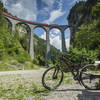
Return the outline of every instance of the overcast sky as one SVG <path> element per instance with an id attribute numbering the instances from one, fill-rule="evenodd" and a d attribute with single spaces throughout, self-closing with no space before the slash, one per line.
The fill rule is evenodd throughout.
<path id="1" fill-rule="evenodd" d="M 16 15 L 16 16 L 26 20 L 38 22 L 50 24 L 57 24 L 64 25 L 68 24 L 67 19 L 67 18 L 69 11 L 74 4 L 79 1 L 86 1 L 84 0 L 0 0 L 1 1 L 3 2 L 4 6 L 4 7 L 8 9 L 8 13 L 9 12 L 14 15 Z M 50 38 L 50 43 L 56 47 L 56 48 L 61 49 L 61 35 L 59 31 L 60 30 L 55 29 L 51 31 Z M 40 29 L 36 29 L 35 32 L 40 37 L 44 39 L 45 39 L 45 32 Z M 68 49 L 69 46 L 70 32 L 68 29 L 65 33 L 66 41 L 66 45 Z"/>

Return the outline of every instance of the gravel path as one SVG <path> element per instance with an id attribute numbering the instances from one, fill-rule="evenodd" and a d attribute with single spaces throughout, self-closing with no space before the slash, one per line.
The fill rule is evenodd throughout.
<path id="1" fill-rule="evenodd" d="M 45 69 L 43 68 L 41 68 L 37 70 L 24 70 L 12 71 L 8 71 L 0 72 L 0 76 L 1 75 L 14 74 L 34 74 L 32 73 L 37 74 L 39 74 L 41 72 L 44 72 Z M 41 73 L 41 74 L 42 74 L 43 73 Z M 40 76 L 41 75 L 39 75 L 39 76 Z"/>
<path id="2" fill-rule="evenodd" d="M 52 90 L 48 96 L 47 97 L 44 93 L 42 97 L 44 100 L 100 100 L 100 91 L 91 91 L 85 90 L 83 86 L 80 86 L 77 82 L 73 81 L 72 82 L 71 84 L 66 84 L 63 82 L 59 88 L 53 91 Z M 45 70 L 46 69 L 40 68 L 42 69 L 34 70 L 28 70 L 18 71 L 14 71 L 0 72 L 0 76 L 5 75 L 21 74 L 21 76 L 22 76 L 27 79 L 27 78 L 30 79 L 34 80 L 35 83 L 38 84 L 40 83 L 41 85 L 41 79 L 42 75 Z M 29 99 L 27 100 L 31 100 L 33 99 Z"/>
<path id="3" fill-rule="evenodd" d="M 70 85 L 66 84 L 64 86 L 64 84 L 60 86 L 57 90 L 52 91 L 50 95 L 49 96 L 45 96 L 44 99 L 47 100 L 100 100 L 100 91 L 93 91 L 85 90 L 84 87 L 83 87 L 78 84 L 74 82 L 74 84 L 68 84 Z"/>
<path id="4" fill-rule="evenodd" d="M 41 81 L 42 75 L 45 70 L 44 68 L 41 68 L 37 70 L 22 70 L 14 71 L 10 71 L 0 72 L 0 76 L 3 75 L 17 75 L 18 74 L 22 76 L 20 77 L 30 80 L 34 80 L 34 83 L 38 83 L 36 82 L 41 83 Z"/>

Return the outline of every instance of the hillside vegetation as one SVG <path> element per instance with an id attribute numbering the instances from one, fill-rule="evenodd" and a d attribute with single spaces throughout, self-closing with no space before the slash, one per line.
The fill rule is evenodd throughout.
<path id="1" fill-rule="evenodd" d="M 83 50 L 84 48 L 84 50 L 88 55 L 90 51 L 91 53 L 92 51 L 92 55 L 96 55 L 96 57 L 99 55 L 100 55 L 99 53 L 100 49 L 100 1 L 98 0 L 87 0 L 86 2 L 84 1 L 77 2 L 72 8 L 70 11 L 68 18 L 69 25 L 72 25 L 72 28 L 70 28 L 71 32 L 71 43 L 72 47 L 76 48 L 77 50 L 77 51 L 79 50 Z M 94 58 L 96 59 L 98 58 Z"/>
<path id="2" fill-rule="evenodd" d="M 31 68 L 32 67 L 31 59 L 30 58 L 28 54 L 22 47 L 20 43 L 14 35 L 12 37 L 9 26 L 7 21 L 2 14 L 2 11 L 8 11 L 4 9 L 6 8 L 3 8 L 3 4 L 1 2 L 0 5 L 0 70 L 11 70 L 15 69 L 16 66 L 23 66 L 20 64 L 24 64 L 24 66 L 26 61 L 27 61 L 26 65 L 29 64 L 31 65 L 31 66 L 27 66 L 27 67 Z M 10 67 L 11 64 L 13 67 Z M 8 29 L 7 27 L 8 24 Z M 26 66 L 24 67 L 26 68 Z"/>

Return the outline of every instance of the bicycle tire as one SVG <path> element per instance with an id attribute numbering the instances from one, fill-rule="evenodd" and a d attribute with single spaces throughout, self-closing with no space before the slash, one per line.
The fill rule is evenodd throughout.
<path id="1" fill-rule="evenodd" d="M 80 73 L 80 80 L 82 84 L 86 89 L 93 90 L 100 90 L 100 80 L 100 76 L 96 74 L 98 74 L 100 74 L 100 71 L 98 70 L 97 69 L 96 71 L 96 66 L 93 64 L 89 64 L 84 67 L 83 68 Z M 99 77 L 96 77 L 96 75 L 99 76 Z M 99 72 L 98 73 L 96 72 L 98 71 Z"/>
<path id="2" fill-rule="evenodd" d="M 53 90 L 57 88 L 59 85 L 60 87 L 60 85 L 62 82 L 64 76 L 63 72 L 59 69 L 57 69 L 57 66 L 52 66 L 54 67 L 50 67 L 43 73 L 42 80 L 42 84 L 45 88 L 49 90 Z M 56 68 L 57 72 L 59 70 L 58 74 L 62 74 L 60 76 L 60 78 L 57 83 L 56 85 L 52 86 L 51 86 L 53 80 L 55 81 L 55 79 L 52 79 L 54 80 L 50 79 L 52 80 L 51 82 L 49 78 L 48 80 L 46 80 L 46 76 L 50 71 L 51 73 L 50 74 L 51 77 L 53 77 L 52 71 L 54 73 L 52 70 L 51 72 L 52 69 L 55 70 Z M 46 81 L 50 81 L 50 83 L 51 84 L 47 84 Z M 58 76 L 57 75 L 57 77 L 58 77 Z"/>

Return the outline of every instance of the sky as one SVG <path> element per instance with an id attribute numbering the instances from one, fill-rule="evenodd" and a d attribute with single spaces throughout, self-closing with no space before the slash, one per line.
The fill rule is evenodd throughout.
<path id="1" fill-rule="evenodd" d="M 66 25 L 68 24 L 67 17 L 69 13 L 70 10 L 75 3 L 81 1 L 86 1 L 84 0 L 0 0 L 1 1 L 3 2 L 5 8 L 8 9 L 8 13 L 9 12 L 13 15 L 15 15 L 20 18 L 31 21 L 43 23 L 52 24 Z M 61 50 L 61 34 L 59 30 L 58 29 L 54 29 L 50 31 L 50 44 L 54 45 L 56 48 Z M 34 34 L 35 32 L 40 38 L 45 39 L 46 39 L 46 34 L 44 30 L 40 28 L 38 28 L 34 30 Z M 66 47 L 69 48 L 70 40 L 70 32 L 68 28 L 65 32 L 65 35 Z"/>

